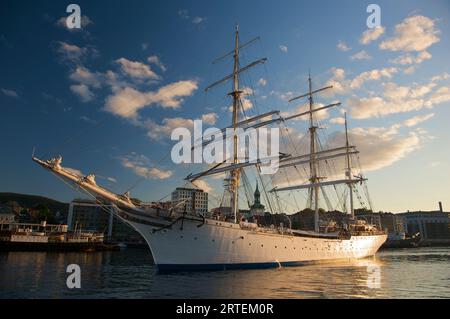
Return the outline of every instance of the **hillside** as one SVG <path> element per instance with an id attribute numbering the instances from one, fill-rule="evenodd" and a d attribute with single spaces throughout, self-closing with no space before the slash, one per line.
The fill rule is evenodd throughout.
<path id="1" fill-rule="evenodd" d="M 3 204 L 9 201 L 13 201 L 17 202 L 20 206 L 28 208 L 32 208 L 40 204 L 44 204 L 49 208 L 51 212 L 55 213 L 58 211 L 65 215 L 67 214 L 69 205 L 68 203 L 64 203 L 45 197 L 41 196 L 24 194 L 0 192 L 0 204 Z"/>

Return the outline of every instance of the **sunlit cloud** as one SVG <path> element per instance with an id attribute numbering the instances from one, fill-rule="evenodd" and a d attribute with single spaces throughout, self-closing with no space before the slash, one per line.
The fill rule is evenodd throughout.
<path id="1" fill-rule="evenodd" d="M 368 44 L 373 41 L 377 40 L 385 31 L 385 28 L 381 26 L 380 26 L 364 31 L 360 38 L 359 42 L 364 45 Z"/>
<path id="2" fill-rule="evenodd" d="M 349 58 L 352 60 L 368 60 L 373 58 L 364 50 L 363 50 L 356 53 Z"/>
<path id="3" fill-rule="evenodd" d="M 341 51 L 346 52 L 351 50 L 351 49 L 345 42 L 341 41 L 339 41 L 336 47 Z"/>
<path id="4" fill-rule="evenodd" d="M 120 159 L 122 166 L 133 171 L 137 175 L 149 179 L 154 179 L 161 180 L 169 178 L 174 174 L 171 170 L 163 170 L 156 167 L 150 167 L 150 160 L 146 156 L 139 154 L 133 152 L 133 153 L 121 157 Z"/>
<path id="5" fill-rule="evenodd" d="M 440 41 L 438 35 L 440 32 L 436 27 L 434 21 L 427 17 L 418 15 L 420 16 L 413 16 L 405 18 L 401 23 L 395 26 L 395 36 L 388 39 L 380 43 L 379 47 L 383 50 L 398 51 L 421 51 L 425 50 L 435 43 Z"/>
<path id="6" fill-rule="evenodd" d="M 191 96 L 197 88 L 197 81 L 193 80 L 186 80 L 172 83 L 161 87 L 156 91 L 143 92 L 131 87 L 120 88 L 107 98 L 104 109 L 109 112 L 121 117 L 128 118 L 136 118 L 139 110 L 151 105 L 158 105 L 164 108 L 171 108 L 175 109 L 180 107 L 184 97 Z"/>
<path id="7" fill-rule="evenodd" d="M 18 98 L 19 97 L 18 93 L 14 90 L 10 89 L 0 88 L 0 91 L 6 96 L 14 98 Z"/>

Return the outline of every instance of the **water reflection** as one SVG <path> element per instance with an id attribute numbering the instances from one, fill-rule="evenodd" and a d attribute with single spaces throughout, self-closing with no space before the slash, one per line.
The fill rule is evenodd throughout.
<path id="1" fill-rule="evenodd" d="M 75 253 L 19 252 L 0 253 L 0 297 L 19 298 L 380 298 L 408 298 L 415 297 L 450 298 L 450 248 L 421 248 L 411 249 L 382 251 L 375 258 L 273 269 L 185 273 L 157 274 L 150 255 L 146 250 L 132 249 L 119 252 Z M 66 266 L 72 263 L 79 264 L 81 268 L 81 289 L 68 289 L 66 285 Z"/>

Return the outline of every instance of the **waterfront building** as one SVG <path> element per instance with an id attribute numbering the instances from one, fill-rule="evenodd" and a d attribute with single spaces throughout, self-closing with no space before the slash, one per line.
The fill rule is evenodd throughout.
<path id="1" fill-rule="evenodd" d="M 21 206 L 18 202 L 14 201 L 9 201 L 5 203 L 2 208 L 3 211 L 9 212 L 17 215 L 18 214 L 22 211 L 22 207 Z"/>
<path id="2" fill-rule="evenodd" d="M 405 228 L 403 218 L 397 214 L 395 214 L 388 212 L 379 212 L 375 213 L 371 212 L 362 211 L 360 212 L 356 212 L 356 216 L 361 219 L 363 219 L 370 223 L 379 227 L 384 230 L 389 234 L 397 234 L 406 233 Z"/>
<path id="3" fill-rule="evenodd" d="M 67 222 L 69 230 L 74 231 L 78 231 L 78 230 L 104 233 L 106 237 L 114 241 L 135 242 L 142 242 L 142 237 L 133 229 L 115 217 L 107 211 L 112 206 L 105 204 L 99 205 L 99 203 L 94 200 L 84 199 L 76 199 L 69 203 L 68 221 Z"/>
<path id="4" fill-rule="evenodd" d="M 442 205 L 440 205 L 440 209 L 437 211 L 420 211 L 406 212 L 397 214 L 402 220 L 406 234 L 411 236 L 420 232 L 421 242 L 427 244 L 446 244 L 450 243 L 450 213 L 442 211 Z"/>
<path id="5" fill-rule="evenodd" d="M 171 199 L 174 204 L 184 201 L 186 202 L 180 205 L 175 208 L 176 211 L 181 212 L 187 212 L 188 214 L 192 214 L 196 213 L 204 215 L 208 212 L 208 193 L 200 189 L 186 188 L 182 187 L 178 187 L 172 193 Z"/>
<path id="6" fill-rule="evenodd" d="M 14 223 L 15 219 L 15 214 L 13 213 L 1 212 L 0 215 L 0 224 L 5 224 Z"/>

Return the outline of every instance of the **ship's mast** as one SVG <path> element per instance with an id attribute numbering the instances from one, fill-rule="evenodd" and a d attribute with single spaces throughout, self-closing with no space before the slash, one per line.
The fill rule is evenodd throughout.
<path id="1" fill-rule="evenodd" d="M 217 81 L 205 88 L 205 92 L 220 84 L 229 80 L 232 80 L 232 92 L 228 93 L 233 97 L 232 109 L 233 107 L 232 115 L 233 141 L 233 157 L 232 164 L 227 167 L 218 168 L 227 161 L 225 161 L 215 166 L 214 168 L 202 173 L 187 176 L 186 180 L 194 181 L 196 179 L 211 174 L 217 173 L 218 170 L 230 172 L 229 186 L 231 201 L 231 208 L 235 223 L 237 222 L 238 208 L 238 192 L 240 181 L 241 168 L 249 165 L 246 163 L 239 163 L 238 154 L 238 128 L 267 117 L 280 112 L 278 111 L 274 111 L 239 122 L 238 119 L 238 115 L 240 99 L 242 92 L 239 88 L 239 74 L 248 70 L 256 65 L 265 63 L 267 59 L 266 58 L 262 58 L 251 63 L 241 68 L 239 65 L 239 50 L 253 43 L 259 39 L 258 37 L 240 45 L 239 40 L 239 28 L 237 24 L 235 32 L 235 45 L 233 50 L 218 58 L 213 61 L 213 64 L 229 56 L 233 56 L 234 63 L 233 68 L 233 73 Z M 205 145 L 201 141 L 199 145 Z"/>
<path id="2" fill-rule="evenodd" d="M 319 181 L 319 177 L 317 175 L 318 169 L 316 159 L 316 147 L 315 143 L 316 139 L 316 132 L 317 126 L 314 126 L 313 117 L 313 101 L 312 88 L 311 77 L 309 73 L 308 79 L 309 91 L 308 90 L 309 108 L 309 119 L 310 127 L 309 125 L 310 137 L 310 183 L 316 183 Z M 310 203 L 314 202 L 314 227 L 316 232 L 319 232 L 319 208 L 318 204 L 319 198 L 319 186 L 314 186 L 313 191 L 314 192 L 310 192 Z"/>
<path id="3" fill-rule="evenodd" d="M 239 89 L 239 83 L 238 79 L 239 71 L 239 28 L 237 24 L 236 28 L 235 35 L 234 61 L 233 76 L 233 90 L 230 94 L 233 99 L 233 113 L 232 117 L 233 133 L 233 164 L 238 164 L 238 139 L 237 135 L 238 113 L 238 105 L 241 92 L 242 93 Z M 240 169 L 235 169 L 231 171 L 231 197 L 232 213 L 234 217 L 234 222 L 237 223 L 238 203 L 238 191 L 240 179 Z"/>
<path id="4" fill-rule="evenodd" d="M 347 163 L 347 169 L 346 171 L 347 179 L 351 180 L 352 178 L 351 167 L 349 149 L 348 130 L 346 113 L 344 114 L 345 122 L 345 129 L 346 143 L 347 153 L 346 157 Z M 354 214 L 353 193 L 353 183 L 348 183 L 349 190 L 350 204 L 350 210 L 351 218 L 354 219 Z"/>
<path id="5" fill-rule="evenodd" d="M 312 82 L 310 72 L 308 78 L 308 92 L 305 94 L 291 99 L 289 102 L 305 97 L 308 97 L 309 103 L 309 111 L 301 114 L 309 115 L 310 148 L 310 156 L 309 160 L 310 166 L 310 176 L 309 180 L 311 186 L 309 194 L 310 198 L 310 203 L 314 203 L 314 228 L 316 232 L 319 232 L 319 192 L 321 185 L 321 180 L 323 177 L 318 177 L 318 164 L 316 140 L 316 131 L 318 127 L 314 125 L 313 114 L 319 110 L 314 108 L 313 94 L 332 88 L 332 86 L 324 87 L 313 91 L 312 86 Z M 335 103 L 328 105 L 319 109 L 324 109 L 340 105 L 340 103 Z M 286 118 L 289 119 L 293 117 L 293 116 Z"/>

